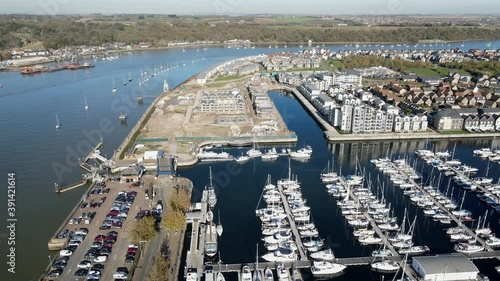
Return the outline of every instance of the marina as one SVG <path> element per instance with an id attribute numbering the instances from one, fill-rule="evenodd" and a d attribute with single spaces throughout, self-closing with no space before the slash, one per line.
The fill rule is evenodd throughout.
<path id="1" fill-rule="evenodd" d="M 88 78 L 75 71 L 75 79 L 66 76 L 68 72 L 60 72 L 44 76 L 43 88 L 37 89 L 42 75 L 31 77 L 27 81 L 15 80 L 23 77 L 17 73 L 2 73 L 3 90 L 17 82 L 20 88 L 2 99 L 6 102 L 4 116 L 14 116 L 14 104 L 31 102 L 42 105 L 37 113 L 29 107 L 11 123 L 17 126 L 16 132 L 7 140 L 17 144 L 14 150 L 6 152 L 5 170 L 14 169 L 35 177 L 29 177 L 20 182 L 19 192 L 26 201 L 20 204 L 36 204 L 38 200 L 47 204 L 44 208 L 23 209 L 22 214 L 26 219 L 19 224 L 19 253 L 28 258 L 19 262 L 20 278 L 30 280 L 45 268 L 47 261 L 46 248 L 23 236 L 40 217 L 51 217 L 38 232 L 49 238 L 86 191 L 80 188 L 64 193 L 62 197 L 53 193 L 53 184 L 58 175 L 52 168 L 51 163 L 63 163 L 73 170 L 62 174 L 64 181 L 78 181 L 81 177 L 81 169 L 77 160 L 75 164 L 66 164 L 67 146 L 75 150 L 82 140 L 98 144 L 100 137 L 94 129 L 98 130 L 106 139 L 106 146 L 100 150 L 102 155 L 113 155 L 113 149 L 120 145 L 131 129 L 121 126 L 118 117 L 120 110 L 113 111 L 109 105 L 114 99 L 120 102 L 121 96 L 113 96 L 108 90 L 104 95 L 100 89 L 109 89 L 111 77 L 108 73 L 118 73 L 115 69 L 129 69 L 120 58 L 114 61 L 96 62 L 97 67 L 92 69 Z M 353 233 L 344 233 L 344 221 L 340 215 L 336 215 L 337 209 L 327 197 L 318 175 L 334 154 L 336 166 L 341 165 L 344 173 L 353 173 L 355 155 L 360 155 L 360 165 L 369 167 L 368 158 L 382 157 L 388 147 L 396 156 L 425 147 L 424 140 L 364 142 L 325 144 L 322 134 L 313 121 L 297 107 L 293 100 L 273 95 L 277 108 L 284 114 L 283 108 L 296 115 L 286 122 L 303 121 L 305 127 L 289 125 L 290 129 L 296 133 L 300 143 L 311 145 L 315 152 L 307 163 L 298 162 L 294 170 L 305 185 L 303 196 L 307 198 L 321 237 L 331 237 L 337 244 L 334 248 L 338 264 L 344 259 L 367 255 L 365 247 L 352 243 Z M 232 162 L 222 162 L 213 164 L 215 182 L 224 183 L 215 211 L 220 208 L 225 229 L 219 247 L 223 264 L 242 264 L 255 260 L 255 244 L 260 241 L 261 235 L 258 221 L 253 212 L 261 190 L 255 190 L 255 182 L 260 180 L 260 187 L 268 173 L 280 174 L 288 161 L 281 157 L 271 164 L 256 158 L 249 160 L 247 165 L 241 165 L 234 173 L 225 166 Z M 425 222 L 419 218 L 417 224 L 426 234 L 422 239 L 429 245 L 432 253 L 443 253 L 452 251 L 444 238 L 440 236 L 441 230 L 430 221 Z M 479 140 L 435 140 L 436 144 L 443 148 L 450 148 L 457 142 L 456 156 L 464 160 L 476 148 L 485 147 L 485 141 Z M 193 180 L 196 188 L 204 187 L 208 172 L 208 165 L 198 165 L 194 167 L 181 169 L 178 173 Z M 381 279 L 379 275 L 374 275 L 367 266 L 360 265 L 354 270 L 347 268 L 343 276 L 339 276 L 334 280 L 363 280 L 369 278 Z M 171 74 L 170 85 L 176 85 L 216 61 L 207 59 L 204 64 L 190 64 L 191 68 Z M 161 60 L 163 54 L 171 61 L 175 60 L 175 50 L 156 54 L 146 53 L 128 57 L 138 66 Z M 135 124 L 151 101 L 144 98 L 144 106 L 128 107 L 127 115 L 129 124 Z M 493 259 L 479 259 L 476 263 L 481 271 L 487 272 L 491 279 L 494 275 L 488 269 L 498 265 Z M 55 133 L 54 127 L 54 111 L 58 112 L 64 126 Z M 31 149 L 33 136 L 23 132 L 35 132 L 43 136 L 37 143 L 38 149 Z M 132 87 L 120 88 L 119 94 L 135 100 L 136 95 L 132 93 Z M 82 105 L 83 89 L 90 90 L 86 98 L 91 106 L 86 112 Z M 217 50 L 206 50 L 216 56 L 237 56 L 235 49 L 229 49 L 227 54 L 217 54 Z M 94 145 L 87 145 L 87 149 L 77 149 L 82 153 L 74 153 L 83 159 Z M 71 87 L 53 88 L 62 79 L 66 79 Z M 99 125 L 100 120 L 110 120 L 112 131 Z M 24 164 L 26 151 L 31 151 L 32 164 Z M 487 165 L 479 160 L 471 162 L 484 171 Z M 493 255 L 493 251 L 467 254 L 471 256 Z M 497 164 L 492 162 L 491 173 L 495 174 L 499 170 Z M 476 206 L 465 199 L 464 207 Z M 242 151 L 228 150 L 232 155 L 239 155 Z M 396 199 L 388 198 L 393 201 L 393 206 L 400 208 Z M 104 62 L 113 70 L 102 70 Z M 162 86 L 163 77 L 157 84 L 158 92 Z M 492 224 L 491 229 L 498 234 L 498 227 Z M 195 56 L 188 48 L 184 54 Z M 235 145 L 249 145 L 235 140 Z M 483 214 L 482 207 L 473 212 Z M 247 251 L 234 250 L 242 248 L 254 249 Z M 148 85 L 154 85 L 155 80 L 151 78 Z M 497 215 L 493 213 L 491 220 L 498 219 Z M 199 201 L 202 192 L 193 199 Z M 402 218 L 402 209 L 398 209 L 399 217 Z M 259 260 L 259 268 L 266 266 Z M 52 106 L 46 101 L 57 101 Z M 234 175 L 244 179 L 236 181 Z M 33 93 L 29 95 L 19 94 L 22 92 Z M 255 52 L 263 52 L 257 47 Z M 237 219 L 234 214 L 242 214 Z M 97 97 L 101 102 L 95 104 Z M 84 129 L 88 134 L 81 134 Z"/>

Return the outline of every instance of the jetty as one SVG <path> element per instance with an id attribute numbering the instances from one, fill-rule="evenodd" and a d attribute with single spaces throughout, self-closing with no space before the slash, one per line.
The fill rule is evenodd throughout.
<path id="1" fill-rule="evenodd" d="M 205 227 L 207 220 L 206 214 L 208 207 L 208 191 L 204 190 L 202 194 L 202 198 L 200 203 L 195 204 L 196 207 L 192 207 L 190 211 L 186 215 L 186 223 L 190 223 L 192 226 L 192 231 L 191 236 L 190 247 L 187 252 L 186 259 L 186 264 L 184 272 L 185 277 L 190 269 L 195 269 L 199 273 L 203 272 L 204 262 L 205 233 Z"/>
<path id="2" fill-rule="evenodd" d="M 306 261 L 309 259 L 308 258 L 303 245 L 300 234 L 299 233 L 297 227 L 295 223 L 294 217 L 291 212 L 287 198 L 284 193 L 281 185 L 277 183 L 277 188 L 281 197 L 282 203 L 283 205 L 289 221 L 292 232 L 294 236 L 297 247 L 299 252 L 300 260 L 302 261 Z"/>
<path id="3" fill-rule="evenodd" d="M 469 235 L 473 237 L 479 244 L 484 247 L 486 251 L 494 251 L 494 249 L 486 244 L 484 240 L 468 227 L 447 208 L 437 200 L 424 188 L 419 184 L 416 183 L 407 172 L 400 169 L 391 161 L 392 168 L 397 170 L 402 173 L 408 177 L 408 183 L 410 184 L 420 192 L 425 195 L 433 202 L 434 206 L 436 206 L 443 212 L 453 221 L 464 231 Z"/>

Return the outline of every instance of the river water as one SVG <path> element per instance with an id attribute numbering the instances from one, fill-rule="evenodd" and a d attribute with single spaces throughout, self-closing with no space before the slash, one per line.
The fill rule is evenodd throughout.
<path id="1" fill-rule="evenodd" d="M 7 272 L 7 231 L 4 226 L 0 232 L 0 276 L 2 280 L 36 280 L 48 263 L 47 242 L 84 192 L 83 188 L 59 195 L 54 192 L 54 184 L 71 183 L 81 178 L 82 172 L 78 167 L 78 158 L 83 157 L 103 136 L 104 142 L 102 153 L 110 157 L 154 98 L 145 98 L 143 105 L 137 105 L 136 95 L 155 96 L 161 91 L 165 78 L 172 88 L 204 69 L 219 62 L 243 56 L 278 51 L 298 51 L 299 47 L 285 48 L 226 49 L 222 48 L 202 49 L 176 49 L 122 54 L 118 59 L 110 61 L 89 61 L 97 66 L 88 70 L 64 71 L 26 77 L 14 72 L 0 73 L 0 128 L 2 132 L 0 136 L 0 170 L 6 179 L 9 172 L 16 173 L 16 275 Z M 337 170 L 341 165 L 343 174 L 354 172 L 356 154 L 362 166 L 376 178 L 376 172 L 367 162 L 370 158 L 391 154 L 393 158 L 406 153 L 412 157 L 415 149 L 434 145 L 442 149 L 451 149 L 455 143 L 451 141 L 434 142 L 414 141 L 395 143 L 388 142 L 328 144 L 322 136 L 322 131 L 294 99 L 274 93 L 272 97 L 290 129 L 296 132 L 299 138 L 298 145 L 310 145 L 314 148 L 313 158 L 306 163 L 292 162 L 292 169 L 302 183 L 302 190 L 312 208 L 312 214 L 322 237 L 326 239 L 339 257 L 367 255 L 371 250 L 356 243 L 336 207 L 319 180 L 319 175 L 333 155 Z M 255 245 L 260 239 L 259 223 L 254 214 L 267 174 L 271 174 L 273 181 L 286 176 L 288 162 L 283 158 L 271 163 L 255 160 L 242 166 L 228 167 L 228 163 L 212 164 L 219 188 L 219 204 L 224 231 L 221 241 L 221 257 L 224 262 L 249 262 L 255 259 Z M 422 242 L 430 247 L 434 253 L 448 252 L 451 246 L 439 226 L 418 217 L 418 234 Z M 491 140 L 457 142 L 455 155 L 467 163 L 485 169 L 486 163 L 470 156 L 474 147 L 491 146 Z M 201 189 L 208 181 L 208 165 L 203 164 L 179 172 L 194 181 L 196 188 Z M 158 75 L 141 87 L 137 86 L 140 69 L 147 70 L 162 65 L 179 67 Z M 398 190 L 385 189 L 400 218 L 406 202 Z M 349 268 L 345 275 L 337 279 L 347 278 L 352 274 L 358 278 L 381 278 L 366 268 Z M 483 208 L 473 196 L 467 196 L 464 205 L 473 210 L 476 217 L 484 213 Z M 485 42 L 465 42 L 464 49 L 485 47 Z M 130 70 L 133 80 L 126 86 L 122 86 L 123 75 L 126 79 Z M 498 164 L 490 165 L 490 175 L 498 175 Z M 118 118 L 121 112 L 127 114 L 127 124 L 122 124 Z M 7 211 L 5 206 L 0 213 L 0 220 L 6 222 Z M 55 130 L 56 112 L 62 125 L 59 131 Z M 7 192 L 1 192 L 0 202 L 7 202 Z M 111 93 L 113 78 L 119 92 Z M 334 50 L 347 49 L 343 45 L 330 47 Z M 89 107 L 88 111 L 83 110 L 85 96 Z M 498 217 L 491 216 L 495 228 Z M 415 211 L 411 205 L 409 212 L 414 215 Z M 451 47 L 459 47 L 460 43 L 453 43 Z M 500 40 L 491 44 L 500 46 Z"/>

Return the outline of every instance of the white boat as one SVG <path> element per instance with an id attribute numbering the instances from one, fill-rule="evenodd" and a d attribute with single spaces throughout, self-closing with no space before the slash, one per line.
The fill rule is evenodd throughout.
<path id="1" fill-rule="evenodd" d="M 248 265 L 244 265 L 242 268 L 240 276 L 240 280 L 243 281 L 252 281 L 252 276 L 250 268 Z"/>
<path id="2" fill-rule="evenodd" d="M 371 268 L 374 270 L 382 272 L 395 272 L 399 269 L 399 265 L 397 262 L 393 261 L 389 261 L 385 260 L 385 261 L 376 262 L 371 264 Z"/>
<path id="3" fill-rule="evenodd" d="M 112 81 L 113 86 L 112 91 L 114 93 L 118 91 L 116 87 L 115 88 L 114 77 Z"/>
<path id="4" fill-rule="evenodd" d="M 298 159 L 309 159 L 311 156 L 311 154 L 310 154 L 303 149 L 300 149 L 296 151 L 291 151 L 289 154 L 290 157 Z"/>
<path id="5" fill-rule="evenodd" d="M 278 264 L 277 268 L 276 268 L 278 279 L 278 281 L 289 281 L 290 276 L 288 271 L 284 266 L 283 264 Z"/>
<path id="6" fill-rule="evenodd" d="M 297 260 L 297 256 L 296 252 L 289 248 L 279 248 L 279 249 L 273 252 L 263 255 L 262 258 L 267 261 L 274 262 L 292 262 Z"/>
<path id="7" fill-rule="evenodd" d="M 500 247 L 500 238 L 494 237 L 495 236 L 488 238 L 485 242 L 487 245 L 493 248 L 496 248 Z"/>
<path id="8" fill-rule="evenodd" d="M 273 149 L 269 150 L 261 156 L 263 160 L 274 160 L 278 159 L 279 156 L 275 148 L 271 148 Z"/>
<path id="9" fill-rule="evenodd" d="M 325 170 L 321 173 L 320 178 L 323 183 L 329 183 L 334 182 L 338 180 L 338 175 L 337 173 L 333 171 L 333 162 L 332 165 L 332 170 L 330 170 L 330 161 L 328 161 L 327 168 L 326 166 Z"/>
<path id="10" fill-rule="evenodd" d="M 225 281 L 225 277 L 223 276 L 222 272 L 219 271 L 217 274 L 216 279 L 216 281 Z"/>
<path id="11" fill-rule="evenodd" d="M 300 270 L 296 268 L 293 268 L 292 271 L 292 277 L 291 281 L 302 281 L 304 280 L 301 273 L 300 274 Z"/>
<path id="12" fill-rule="evenodd" d="M 252 158 L 256 157 L 260 157 L 262 156 L 262 152 L 260 150 L 252 148 L 253 149 L 248 150 L 246 154 L 247 154 L 247 156 Z"/>
<path id="13" fill-rule="evenodd" d="M 244 155 L 240 155 L 242 156 L 239 156 L 234 160 L 238 163 L 243 163 L 249 160 L 250 158 L 251 157 Z"/>
<path id="14" fill-rule="evenodd" d="M 274 281 L 274 276 L 272 270 L 268 267 L 267 267 L 264 272 L 264 281 Z"/>
<path id="15" fill-rule="evenodd" d="M 57 113 L 55 113 L 56 119 L 56 127 L 55 125 L 56 130 L 59 130 L 61 126 L 61 122 L 60 124 Z"/>
<path id="16" fill-rule="evenodd" d="M 421 255 L 426 253 L 430 251 L 430 250 L 427 246 L 423 245 L 421 246 L 414 246 L 407 248 L 405 248 L 398 250 L 398 253 L 402 255 Z"/>
<path id="17" fill-rule="evenodd" d="M 362 236 L 364 237 L 359 237 L 358 240 L 362 245 L 373 245 L 380 244 L 383 242 L 381 238 L 372 236 Z"/>
<path id="18" fill-rule="evenodd" d="M 189 268 L 187 273 L 186 276 L 186 281 L 198 281 L 198 275 L 196 271 L 197 270 L 193 268 Z"/>
<path id="19" fill-rule="evenodd" d="M 216 230 L 217 226 L 211 222 L 210 223 L 210 224 L 206 226 L 205 235 L 205 243 L 204 252 L 209 258 L 214 257 L 217 253 L 217 249 L 218 245 L 217 240 L 217 232 Z"/>
<path id="20" fill-rule="evenodd" d="M 326 276 L 331 275 L 337 274 L 343 271 L 346 267 L 345 265 L 338 264 L 325 261 L 314 261 L 312 266 L 311 269 L 312 274 L 316 277 Z"/>
<path id="21" fill-rule="evenodd" d="M 317 260 L 330 261 L 334 261 L 335 259 L 335 257 L 333 252 L 331 249 L 327 249 L 327 250 L 320 251 L 315 253 L 311 253 L 311 258 Z"/>
<path id="22" fill-rule="evenodd" d="M 457 252 L 464 253 L 468 253 L 479 252 L 484 250 L 484 247 L 479 245 L 459 243 L 454 246 L 454 250 Z"/>
<path id="23" fill-rule="evenodd" d="M 89 110 L 87 109 L 89 108 L 87 102 L 86 95 L 84 95 L 85 106 L 84 107 L 85 110 Z"/>

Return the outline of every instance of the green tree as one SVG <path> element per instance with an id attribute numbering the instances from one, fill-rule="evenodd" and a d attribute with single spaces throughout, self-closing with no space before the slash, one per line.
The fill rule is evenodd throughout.
<path id="1" fill-rule="evenodd" d="M 149 281 L 166 281 L 168 278 L 168 271 L 169 265 L 167 259 L 163 256 L 161 252 L 158 252 L 155 258 L 146 280 Z"/>
<path id="2" fill-rule="evenodd" d="M 131 230 L 130 235 L 132 242 L 138 244 L 140 240 L 141 241 L 148 241 L 155 237 L 157 233 L 154 226 L 155 226 L 155 218 L 151 216 L 146 216 L 141 219 L 141 220 L 134 222 Z"/>

